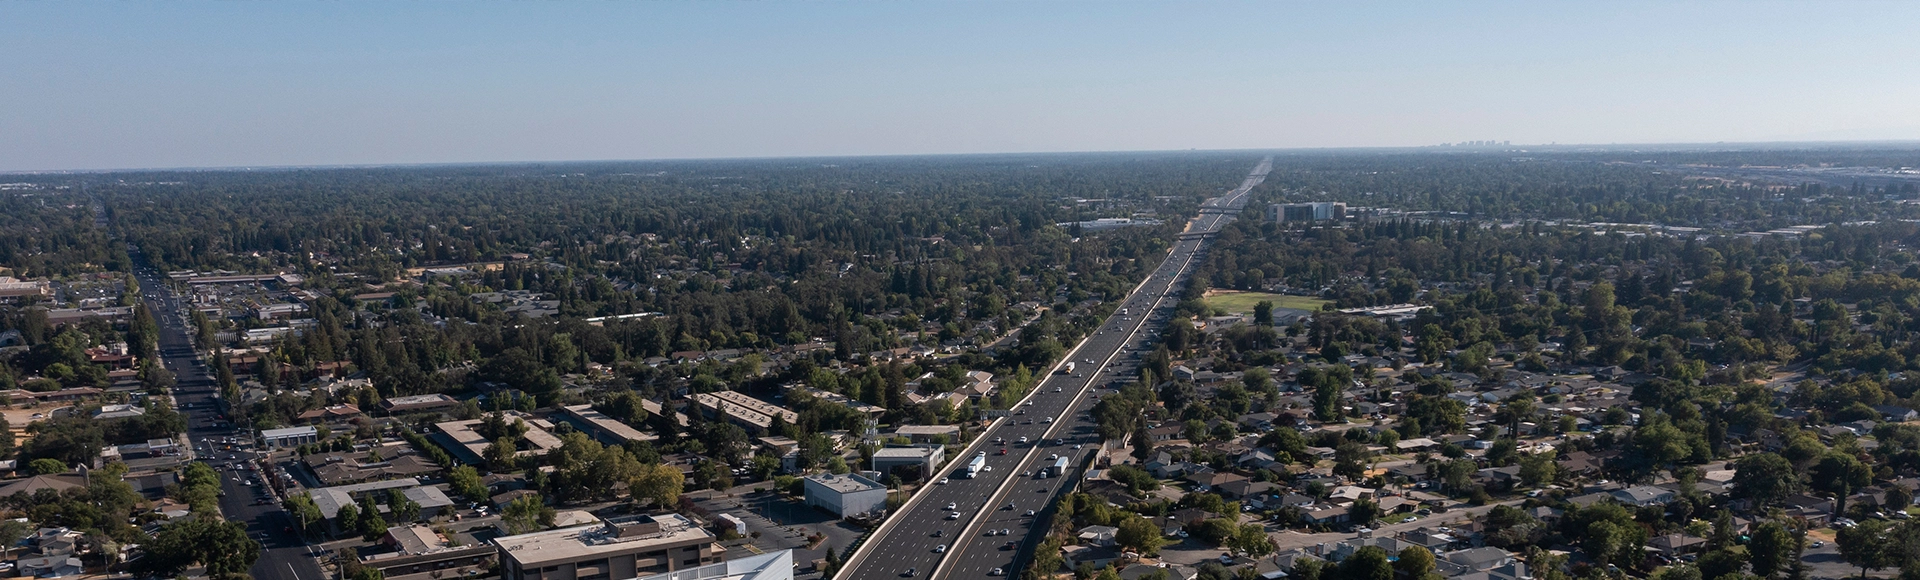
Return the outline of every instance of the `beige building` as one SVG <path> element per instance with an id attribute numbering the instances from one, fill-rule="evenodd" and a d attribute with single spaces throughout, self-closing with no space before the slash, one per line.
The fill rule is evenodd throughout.
<path id="1" fill-rule="evenodd" d="M 676 514 L 659 514 L 618 522 L 603 521 L 598 523 L 494 539 L 499 556 L 502 580 L 623 580 L 694 568 L 722 562 L 725 551 L 713 535 L 683 516 Z"/>

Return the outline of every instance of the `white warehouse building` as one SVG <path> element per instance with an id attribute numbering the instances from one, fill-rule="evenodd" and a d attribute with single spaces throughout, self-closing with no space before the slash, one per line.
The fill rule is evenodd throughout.
<path id="1" fill-rule="evenodd" d="M 804 478 L 805 501 L 807 505 L 823 508 L 841 518 L 858 515 L 879 513 L 885 510 L 887 490 L 883 485 L 858 475 L 818 474 Z"/>

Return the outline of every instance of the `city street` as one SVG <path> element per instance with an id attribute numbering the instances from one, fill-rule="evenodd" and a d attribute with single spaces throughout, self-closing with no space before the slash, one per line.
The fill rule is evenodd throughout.
<path id="1" fill-rule="evenodd" d="M 138 250 L 131 251 L 145 303 L 153 313 L 159 328 L 159 348 L 164 366 L 177 376 L 173 396 L 189 426 L 188 435 L 196 456 L 221 472 L 222 481 L 221 511 L 228 520 L 248 523 L 248 534 L 262 544 L 261 556 L 249 572 L 259 580 L 322 580 L 326 577 L 314 561 L 314 552 L 296 531 L 300 525 L 284 510 L 257 470 L 250 467 L 260 455 L 252 450 L 253 435 L 245 429 L 234 427 L 218 403 L 216 380 L 203 357 L 198 354 L 192 344 L 192 330 L 183 305 L 168 285 L 165 275 L 148 265 Z M 249 486 L 248 481 L 260 482 L 259 486 Z"/>

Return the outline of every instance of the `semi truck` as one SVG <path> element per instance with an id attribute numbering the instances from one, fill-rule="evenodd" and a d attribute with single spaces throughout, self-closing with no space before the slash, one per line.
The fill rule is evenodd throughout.
<path id="1" fill-rule="evenodd" d="M 981 452 L 973 458 L 965 468 L 962 476 L 969 479 L 977 477 L 980 472 L 984 471 L 986 467 L 987 457 L 985 452 Z"/>

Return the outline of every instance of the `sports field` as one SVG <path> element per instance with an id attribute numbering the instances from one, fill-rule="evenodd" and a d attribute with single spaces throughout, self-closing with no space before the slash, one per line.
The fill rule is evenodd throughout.
<path id="1" fill-rule="evenodd" d="M 1216 291 L 1208 291 L 1204 299 L 1208 306 L 1231 313 L 1249 315 L 1253 313 L 1257 303 L 1264 301 L 1271 301 L 1275 307 L 1311 311 L 1317 311 L 1327 300 L 1309 297 L 1255 292 L 1229 291 Z"/>

